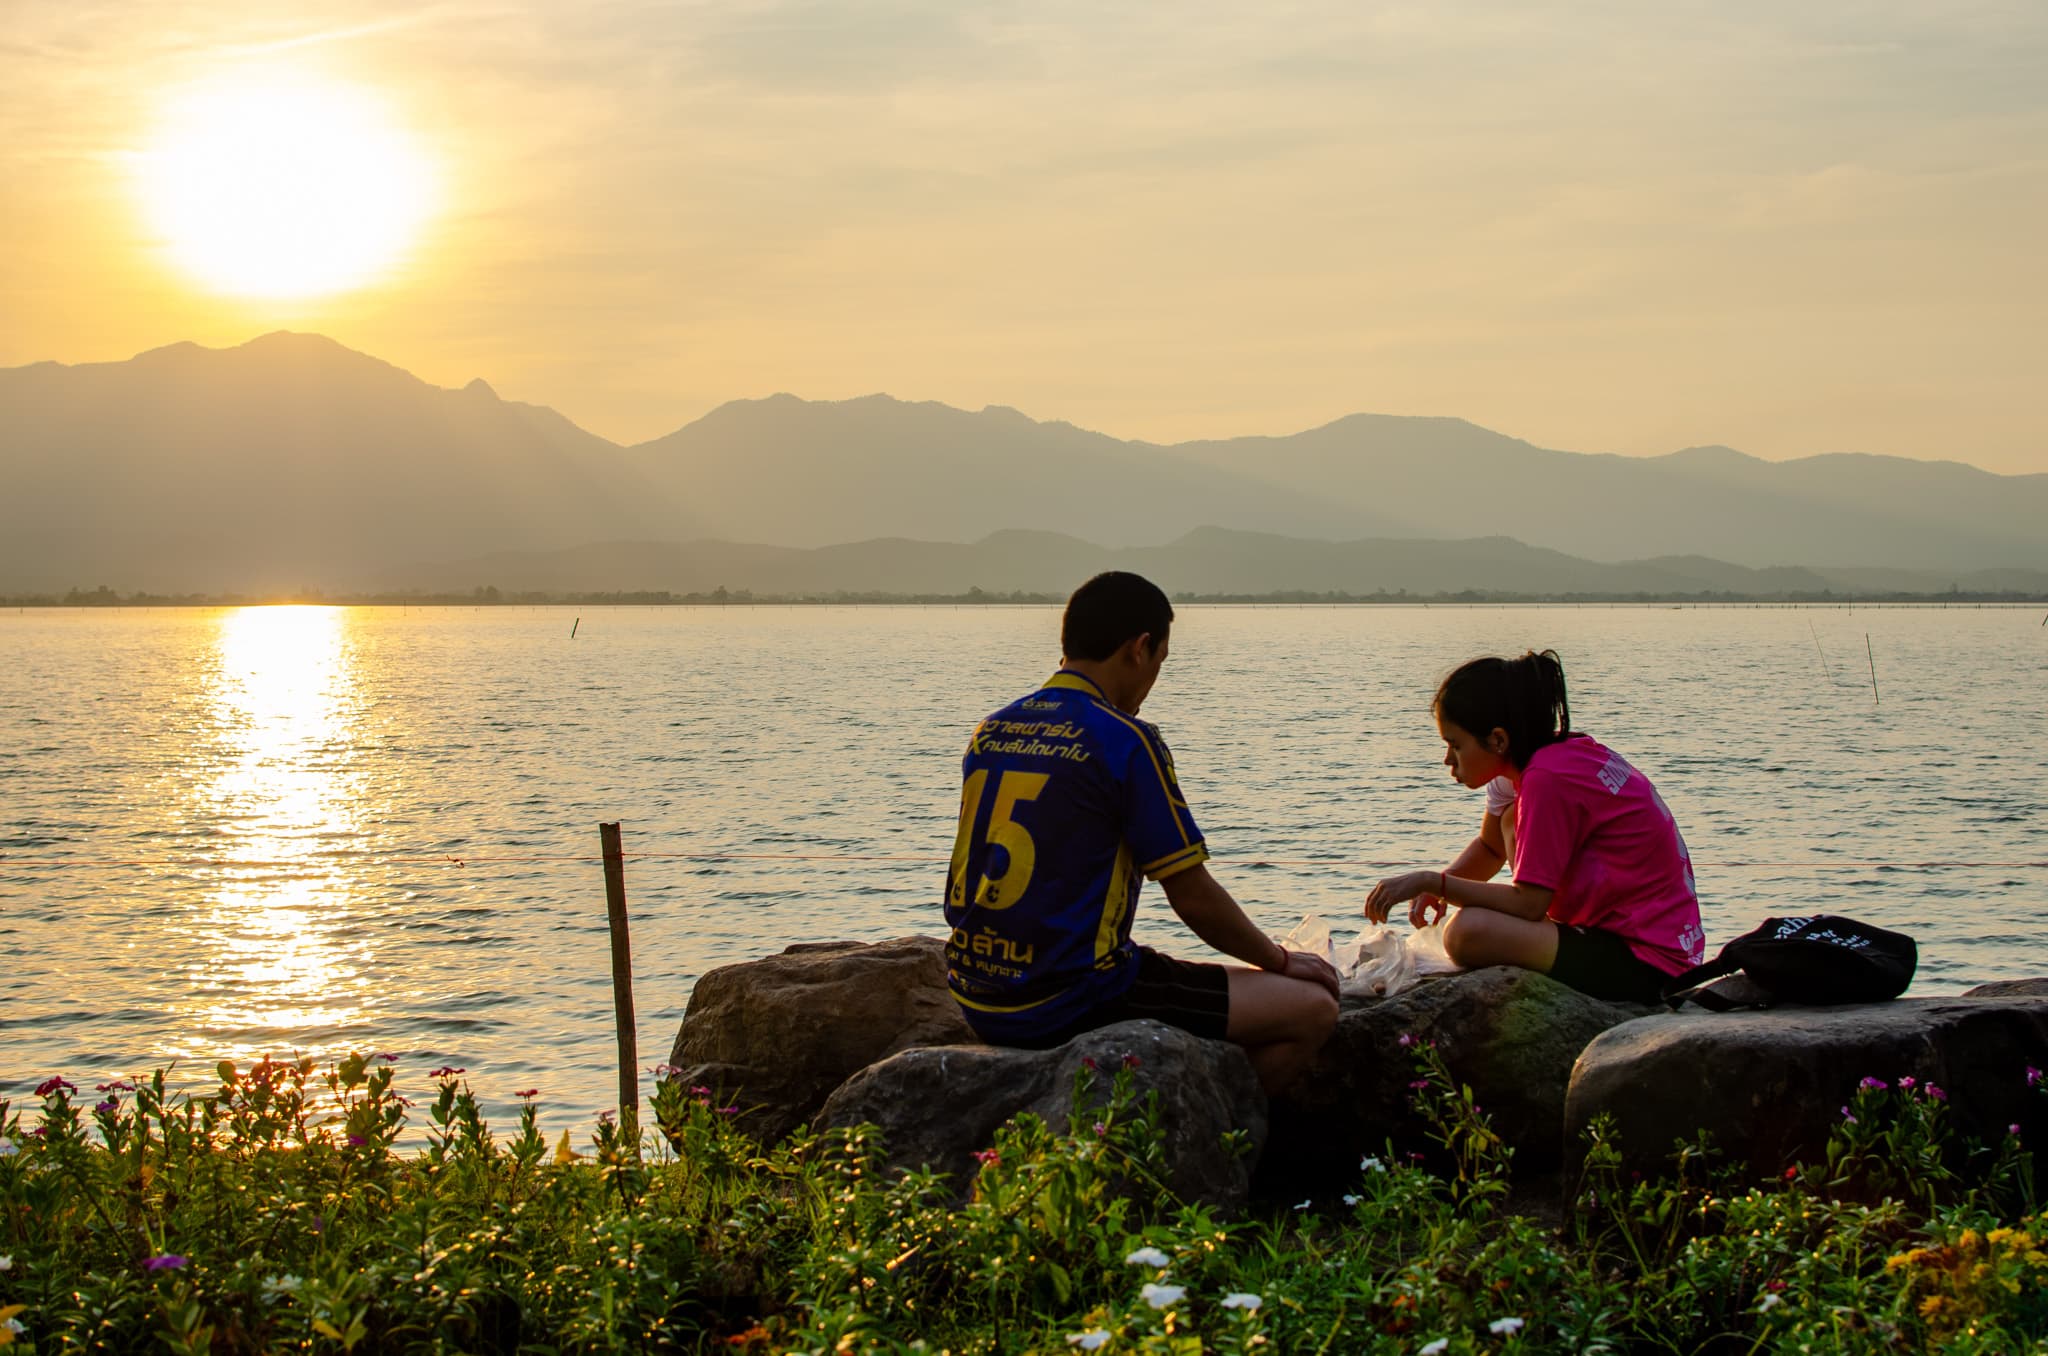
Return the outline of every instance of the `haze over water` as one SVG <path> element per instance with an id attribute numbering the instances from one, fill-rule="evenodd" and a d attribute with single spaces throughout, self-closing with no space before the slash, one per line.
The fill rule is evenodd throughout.
<path id="1" fill-rule="evenodd" d="M 371 1049 L 401 1055 L 402 1086 L 420 1092 L 430 1066 L 461 1065 L 502 1121 L 516 1089 L 538 1087 L 547 1124 L 581 1126 L 612 1100 L 614 1047 L 598 822 L 623 820 L 636 967 L 642 1065 L 664 1059 L 694 980 L 708 969 L 808 940 L 932 933 L 958 799 L 957 760 L 974 721 L 1051 673 L 1058 656 L 1056 608 L 261 609 L 28 612 L 0 618 L 0 1099 L 60 1072 L 83 1084 L 181 1059 L 196 1077 L 218 1058 Z M 1767 915 L 1839 911 L 1912 933 L 1921 944 L 1920 995 L 2046 972 L 2048 872 L 2038 826 L 2048 817 L 2048 632 L 2035 609 L 1185 608 L 1146 717 L 1162 726 L 1222 879 L 1276 936 L 1311 911 L 1352 932 L 1367 888 L 1394 868 L 1444 863 L 1476 828 L 1482 803 L 1450 782 L 1426 707 L 1436 679 L 1470 655 L 1553 645 L 1565 658 L 1576 725 L 1620 749 L 1658 784 L 1694 853 L 1711 951 Z M 1151 888 L 1137 914 L 1140 939 L 1200 954 Z"/>

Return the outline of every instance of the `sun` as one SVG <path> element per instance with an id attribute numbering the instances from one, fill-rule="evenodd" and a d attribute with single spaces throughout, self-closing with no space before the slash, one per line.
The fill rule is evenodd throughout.
<path id="1" fill-rule="evenodd" d="M 174 262 L 204 285 L 222 294 L 253 298 L 306 298 L 350 290 L 375 282 L 400 263 L 433 209 L 434 177 L 429 158 L 371 91 L 322 78 L 271 76 L 193 88 L 168 101 L 155 137 L 134 159 L 136 183 L 146 215 Z"/>

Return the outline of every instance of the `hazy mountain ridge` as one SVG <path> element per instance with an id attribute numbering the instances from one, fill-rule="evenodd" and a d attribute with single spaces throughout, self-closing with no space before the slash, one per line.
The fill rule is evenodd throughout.
<path id="1" fill-rule="evenodd" d="M 1356 414 L 1295 435 L 1150 445 L 990 406 L 978 412 L 884 396 L 816 403 L 788 395 L 730 402 L 664 437 L 626 448 L 589 433 L 551 408 L 503 400 L 483 379 L 445 389 L 318 335 L 276 333 L 227 350 L 177 343 L 116 363 L 0 369 L 0 592 L 47 592 L 103 584 L 168 592 L 420 584 L 391 577 L 398 562 L 531 558 L 596 543 L 754 541 L 758 548 L 832 548 L 822 558 L 941 591 L 1000 580 L 931 582 L 925 561 L 982 570 L 993 541 L 1012 541 L 1019 579 L 1051 570 L 1005 530 L 1064 534 L 1074 562 L 1145 549 L 1221 590 L 1380 587 L 1428 591 L 1501 585 L 1466 582 L 1510 567 L 1489 535 L 1557 556 L 1517 556 L 1512 568 L 1566 581 L 1596 562 L 1633 562 L 1636 578 L 1727 579 L 1726 570 L 1847 562 L 1887 578 L 1941 576 L 1937 589 L 1978 568 L 2048 568 L 2048 476 L 1999 476 L 1963 465 L 1838 453 L 1776 464 L 1713 446 L 1646 459 L 1550 450 L 1455 419 Z M 1435 562 L 1428 578 L 1391 559 L 1364 575 L 1367 539 L 1404 541 L 1408 558 Z M 645 579 L 620 579 L 607 587 L 668 587 Z"/>
<path id="2" fill-rule="evenodd" d="M 1837 571 L 1779 567 L 1758 570 L 1693 556 L 1614 563 L 1588 561 L 1500 537 L 1456 541 L 1375 539 L 1340 542 L 1305 540 L 1205 526 L 1162 546 L 1113 548 L 1055 533 L 1007 531 L 967 544 L 880 539 L 809 550 L 718 541 L 605 543 L 549 553 L 498 554 L 478 559 L 406 566 L 392 572 L 386 586 L 454 594 L 489 587 L 520 593 L 656 592 L 707 594 L 719 589 L 782 596 L 853 594 L 938 595 L 968 592 L 1063 594 L 1096 571 L 1119 567 L 1146 573 L 1174 593 L 1264 595 L 1292 592 L 1434 595 L 1468 591 L 1546 596 L 1702 595 L 1716 593 L 1753 597 L 1960 591 L 2048 594 L 2048 571 L 2005 570 L 1945 576 L 1894 571 Z"/>

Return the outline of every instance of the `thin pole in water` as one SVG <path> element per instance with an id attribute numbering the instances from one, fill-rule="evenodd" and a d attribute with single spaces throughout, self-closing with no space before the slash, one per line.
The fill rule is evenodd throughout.
<path id="1" fill-rule="evenodd" d="M 620 1125 L 624 1141 L 632 1146 L 635 1158 L 639 1157 L 637 1039 L 632 992 L 630 949 L 623 874 L 623 855 L 619 822 L 601 823 L 600 827 L 611 945 L 612 972 L 619 1061 L 619 1105 Z"/>
<path id="2" fill-rule="evenodd" d="M 1874 666 L 1874 652 L 1871 647 L 1869 633 L 1866 633 L 1866 643 L 1867 657 L 1869 661 L 1873 688 L 1873 694 L 1874 704 L 1882 705 L 1878 692 L 1878 686 Z"/>
<path id="3" fill-rule="evenodd" d="M 1824 673 L 1832 683 L 1831 669 L 1828 665 L 1825 655 L 1817 636 L 1817 630 L 1809 617 L 1809 629 L 1814 641 L 1815 646 L 1823 664 Z"/>
<path id="4" fill-rule="evenodd" d="M 576 636 L 577 630 L 580 625 L 580 616 L 578 616 L 572 624 L 572 628 L 571 639 L 573 640 Z"/>

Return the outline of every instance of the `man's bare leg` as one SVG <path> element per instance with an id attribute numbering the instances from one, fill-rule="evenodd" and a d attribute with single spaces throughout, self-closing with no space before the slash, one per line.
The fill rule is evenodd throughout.
<path id="1" fill-rule="evenodd" d="M 1245 1049 L 1261 1085 L 1269 1096 L 1282 1090 L 1300 1076 L 1334 1029 L 1338 1013 L 1337 1001 L 1321 984 L 1259 970 L 1225 967 L 1229 978 L 1229 1012 L 1227 1038 Z"/>

